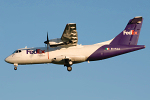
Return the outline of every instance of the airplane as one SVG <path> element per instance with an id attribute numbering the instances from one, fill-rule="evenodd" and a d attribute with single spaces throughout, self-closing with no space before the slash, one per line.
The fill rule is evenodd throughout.
<path id="1" fill-rule="evenodd" d="M 108 41 L 103 42 L 91 45 L 78 45 L 78 36 L 75 23 L 68 23 L 65 28 L 61 38 L 58 38 L 49 40 L 47 32 L 47 39 L 44 43 L 48 46 L 44 47 L 40 47 L 28 48 L 27 47 L 15 50 L 12 54 L 5 59 L 6 63 L 14 64 L 14 70 L 17 70 L 18 65 L 35 64 L 43 64 L 50 63 L 63 65 L 68 68 L 66 69 L 70 72 L 72 69 L 71 65 L 75 64 L 87 61 L 87 62 L 92 61 L 101 60 L 116 56 L 145 48 L 145 45 L 137 45 L 138 40 L 143 20 L 142 16 L 138 16 L 131 19 L 130 19 L 124 30 L 114 38 Z"/>

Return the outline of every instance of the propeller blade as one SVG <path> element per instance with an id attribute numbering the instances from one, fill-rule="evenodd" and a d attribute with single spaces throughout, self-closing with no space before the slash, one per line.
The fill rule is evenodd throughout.
<path id="1" fill-rule="evenodd" d="M 43 43 L 47 44 L 48 47 L 49 42 L 48 33 L 47 31 L 47 40 Z"/>
<path id="2" fill-rule="evenodd" d="M 43 43 L 47 44 L 47 50 L 48 60 L 49 58 L 49 49 L 48 44 L 50 46 L 49 42 L 48 33 L 47 31 L 47 40 Z"/>
<path id="3" fill-rule="evenodd" d="M 48 31 L 47 34 L 47 41 L 49 41 L 48 36 Z"/>

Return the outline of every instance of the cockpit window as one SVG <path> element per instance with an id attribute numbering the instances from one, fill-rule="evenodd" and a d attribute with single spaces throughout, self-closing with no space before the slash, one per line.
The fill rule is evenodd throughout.
<path id="1" fill-rule="evenodd" d="M 13 55 L 16 51 L 16 50 L 12 53 Z"/>
<path id="2" fill-rule="evenodd" d="M 12 53 L 14 54 L 15 53 L 20 53 L 22 51 L 20 50 L 16 50 Z"/>
<path id="3" fill-rule="evenodd" d="M 18 50 L 18 52 L 21 52 L 21 50 Z"/>

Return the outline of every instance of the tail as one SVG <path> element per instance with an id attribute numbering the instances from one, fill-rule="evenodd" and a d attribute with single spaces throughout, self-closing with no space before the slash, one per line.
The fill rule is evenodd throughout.
<path id="1" fill-rule="evenodd" d="M 110 44 L 111 45 L 137 45 L 140 32 L 143 20 L 143 18 L 141 17 L 136 17 L 130 20 L 129 21 L 125 29 L 118 35 L 114 38 Z"/>

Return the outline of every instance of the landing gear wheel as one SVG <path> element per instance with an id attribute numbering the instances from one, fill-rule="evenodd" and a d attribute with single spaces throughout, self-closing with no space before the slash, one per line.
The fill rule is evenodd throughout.
<path id="1" fill-rule="evenodd" d="M 72 67 L 67 67 L 67 71 L 68 69 L 69 73 L 72 69 Z"/>
<path id="2" fill-rule="evenodd" d="M 69 65 L 72 65 L 74 63 L 71 61 L 69 61 Z"/>
<path id="3" fill-rule="evenodd" d="M 17 67 L 14 67 L 14 70 L 17 70 Z"/>

